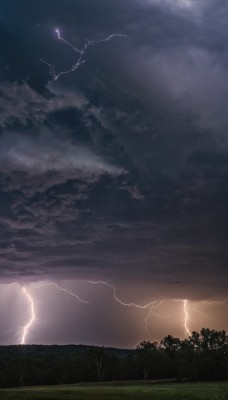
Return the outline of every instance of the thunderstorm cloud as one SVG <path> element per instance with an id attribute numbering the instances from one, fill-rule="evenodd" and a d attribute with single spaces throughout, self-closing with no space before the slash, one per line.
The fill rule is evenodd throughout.
<path id="1" fill-rule="evenodd" d="M 227 298 L 228 260 L 228 188 L 228 54 L 227 43 L 228 3 L 223 0 L 125 0 L 48 0 L 32 1 L 1 0 L 0 11 L 0 240 L 1 313 L 10 333 L 0 333 L 2 344 L 18 341 L 12 328 L 18 324 L 17 309 L 20 286 L 48 281 L 63 282 L 90 300 L 90 308 L 75 302 L 66 302 L 53 288 L 36 290 L 37 310 L 45 321 L 52 315 L 49 327 L 37 326 L 30 341 L 53 342 L 76 342 L 123 345 L 132 345 L 142 338 L 144 314 L 139 311 L 127 311 L 115 303 L 108 287 L 86 285 L 85 280 L 104 280 L 115 284 L 124 300 L 146 302 L 152 299 L 189 299 L 193 301 Z M 80 49 L 90 40 L 98 42 L 114 33 L 124 35 L 89 47 L 84 55 L 85 62 L 73 72 L 53 80 L 49 66 L 39 60 L 45 60 L 59 72 L 68 70 L 78 57 L 73 48 L 57 38 L 56 27 L 67 41 Z M 180 305 L 178 325 L 172 325 L 172 320 L 151 321 L 152 337 L 159 337 L 169 329 L 179 334 L 181 330 L 181 304 L 170 303 L 171 310 L 163 310 L 164 316 Z M 226 328 L 225 310 L 213 310 L 217 316 L 214 325 L 212 317 L 204 323 L 215 327 Z M 11 318 L 3 313 L 7 302 L 13 306 Z M 55 324 L 67 327 L 57 334 Z M 45 311 L 38 301 L 41 296 L 45 305 Z M 66 325 L 66 311 L 72 316 Z M 128 328 L 123 324 L 128 319 Z"/>

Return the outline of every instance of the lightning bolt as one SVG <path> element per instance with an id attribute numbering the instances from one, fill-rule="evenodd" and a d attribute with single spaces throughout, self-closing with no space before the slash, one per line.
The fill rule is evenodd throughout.
<path id="1" fill-rule="evenodd" d="M 103 285 L 109 287 L 113 292 L 113 297 L 116 302 L 125 307 L 129 307 L 136 308 L 142 310 L 148 310 L 149 308 L 149 312 L 145 318 L 145 325 L 146 333 L 148 330 L 148 320 L 150 316 L 161 318 L 167 318 L 171 315 L 163 316 L 153 313 L 152 309 L 158 309 L 165 301 L 165 299 L 152 301 L 144 305 L 141 305 L 134 302 L 130 302 L 128 303 L 121 300 L 117 295 L 117 290 L 114 286 L 109 283 L 105 281 L 81 281 L 94 285 Z M 32 325 L 36 318 L 35 313 L 34 301 L 31 295 L 25 287 L 23 287 L 23 293 L 27 298 L 29 302 L 31 311 L 31 318 L 23 329 L 22 339 L 21 340 L 21 344 L 25 344 L 27 336 Z M 32 285 L 30 289 L 38 289 L 43 287 L 47 287 L 54 286 L 57 290 L 77 299 L 79 302 L 83 303 L 88 304 L 88 301 L 83 300 L 76 294 L 71 291 L 71 290 L 61 286 L 53 282 L 46 282 L 36 285 Z"/>
<path id="2" fill-rule="evenodd" d="M 113 293 L 113 296 L 114 300 L 120 304 L 125 307 L 131 307 L 143 310 L 148 310 L 149 308 L 149 313 L 146 315 L 144 320 L 145 324 L 145 329 L 147 333 L 148 331 L 148 321 L 151 316 L 156 317 L 161 319 L 168 318 L 172 315 L 168 315 L 164 316 L 153 313 L 152 309 L 157 309 L 167 300 L 165 299 L 152 301 L 144 305 L 140 305 L 134 302 L 127 303 L 123 301 L 118 297 L 117 296 L 117 290 L 114 286 L 109 283 L 105 281 L 89 281 L 87 282 L 93 285 L 103 285 L 108 287 L 112 289 Z"/>
<path id="3" fill-rule="evenodd" d="M 154 314 L 156 313 L 152 312 L 152 308 L 157 308 L 162 304 L 166 301 L 165 300 L 161 300 L 157 307 L 151 307 L 149 308 L 149 312 L 146 316 L 144 322 L 145 320 L 145 330 L 147 334 L 148 330 L 148 321 L 151 316 L 159 319 L 166 319 L 172 316 L 171 314 L 164 315 Z"/>
<path id="4" fill-rule="evenodd" d="M 188 323 L 190 319 L 189 310 L 189 301 L 186 299 L 173 299 L 174 302 L 181 302 L 183 305 L 183 320 L 184 330 L 186 334 L 186 335 L 191 336 L 191 334 L 190 330 L 188 326 Z"/>
<path id="5" fill-rule="evenodd" d="M 186 299 L 184 300 L 183 301 L 184 317 L 184 327 L 186 332 L 190 337 L 191 335 L 191 333 L 188 327 L 188 322 L 190 318 L 188 311 L 188 300 Z"/>
<path id="6" fill-rule="evenodd" d="M 22 289 L 23 294 L 26 298 L 28 302 L 30 309 L 30 314 L 31 316 L 27 324 L 23 327 L 22 336 L 20 342 L 21 345 L 25 345 L 27 337 L 32 326 L 36 319 L 35 308 L 35 301 L 32 297 L 32 296 L 26 287 L 24 286 Z M 43 287 L 51 286 L 55 287 L 58 291 L 62 292 L 76 299 L 80 302 L 83 303 L 88 304 L 88 302 L 82 299 L 76 294 L 74 293 L 69 289 L 64 288 L 53 282 L 48 282 L 46 283 L 42 283 L 38 285 L 34 285 L 30 288 L 33 289 L 37 289 Z"/>
<path id="7" fill-rule="evenodd" d="M 65 288 L 53 282 L 43 282 L 45 283 L 41 283 L 38 285 L 34 285 L 33 284 L 32 289 L 38 289 L 44 287 L 52 286 L 56 288 L 57 290 L 66 294 L 77 299 L 79 302 L 83 303 L 88 304 L 88 301 L 86 301 L 80 298 L 77 294 L 73 293 L 70 289 Z"/>
<path id="8" fill-rule="evenodd" d="M 223 305 L 228 306 L 228 304 L 227 299 L 225 299 L 221 301 L 213 301 L 203 300 L 202 302 L 203 304 L 216 305 Z"/>
<path id="9" fill-rule="evenodd" d="M 24 286 L 22 289 L 22 291 L 27 300 L 29 304 L 31 315 L 30 319 L 26 325 L 24 326 L 23 330 L 20 344 L 23 345 L 25 344 L 27 336 L 31 327 L 35 320 L 35 312 L 34 301 L 32 297 L 28 291 Z"/>
<path id="10" fill-rule="evenodd" d="M 184 319 L 183 317 L 184 323 L 184 329 L 186 333 L 186 335 L 191 336 L 191 333 L 188 325 L 190 318 L 189 312 L 190 310 L 195 311 L 200 314 L 206 316 L 203 314 L 196 308 L 194 303 L 193 302 L 193 307 L 190 307 L 189 302 L 187 299 L 181 300 L 183 299 L 178 299 L 173 301 L 178 301 L 183 303 L 183 309 Z M 219 301 L 208 300 L 204 300 L 200 301 L 201 304 L 212 305 L 228 306 L 227 298 L 223 300 Z"/>
<path id="11" fill-rule="evenodd" d="M 172 316 L 171 314 L 165 315 L 161 315 L 153 311 L 158 308 L 164 303 L 169 301 L 182 303 L 183 307 L 183 327 L 185 332 L 187 336 L 191 336 L 189 325 L 190 317 L 190 311 L 195 311 L 200 312 L 196 307 L 195 309 L 195 304 L 186 299 L 170 299 L 154 300 L 149 302 L 145 304 L 139 304 L 135 302 L 127 302 L 122 300 L 117 294 L 117 288 L 113 285 L 108 282 L 99 280 L 100 281 L 83 281 L 79 281 L 91 285 L 102 285 L 107 287 L 112 290 L 113 295 L 113 299 L 119 304 L 124 307 L 148 311 L 144 319 L 146 332 L 148 332 L 148 322 L 151 317 L 162 319 L 168 318 Z M 25 345 L 27 337 L 32 326 L 36 319 L 35 310 L 35 301 L 31 294 L 31 290 L 36 289 L 43 287 L 48 287 L 52 286 L 57 290 L 69 296 L 74 298 L 81 303 L 89 304 L 89 302 L 85 300 L 80 298 L 77 294 L 66 288 L 61 286 L 54 282 L 42 282 L 35 285 L 30 286 L 29 290 L 24 286 L 22 287 L 22 291 L 28 302 L 30 309 L 30 318 L 26 325 L 24 326 L 20 343 Z M 212 301 L 204 300 L 200 301 L 201 304 L 218 305 L 223 305 L 228 306 L 227 299 L 220 301 Z"/>
<path id="12" fill-rule="evenodd" d="M 156 305 L 158 302 L 158 306 L 164 302 L 166 300 L 160 300 L 152 301 L 148 303 L 145 305 L 140 305 L 133 302 L 128 303 L 124 302 L 119 298 L 117 296 L 117 290 L 114 286 L 109 283 L 105 281 L 86 281 L 89 283 L 93 285 L 99 285 L 99 284 L 107 286 L 112 289 L 113 293 L 113 296 L 116 301 L 122 305 L 128 307 L 133 307 L 141 309 L 148 309 L 150 306 L 154 308 L 157 308 Z"/>
<path id="13" fill-rule="evenodd" d="M 57 35 L 57 39 L 61 41 L 72 49 L 73 51 L 74 52 L 78 54 L 78 57 L 75 63 L 68 69 L 64 71 L 62 71 L 58 73 L 55 71 L 55 66 L 46 61 L 41 58 L 38 60 L 45 64 L 49 67 L 49 74 L 52 76 L 53 80 L 57 80 L 63 75 L 65 75 L 73 72 L 79 68 L 80 66 L 86 62 L 85 57 L 86 51 L 87 53 L 88 48 L 101 43 L 109 41 L 114 38 L 118 38 L 122 37 L 126 38 L 128 36 L 121 34 L 117 34 L 115 33 L 110 35 L 103 39 L 99 40 L 86 40 L 85 44 L 84 45 L 81 49 L 77 48 L 71 43 L 64 39 L 61 35 L 60 30 L 56 28 L 55 32 Z"/>

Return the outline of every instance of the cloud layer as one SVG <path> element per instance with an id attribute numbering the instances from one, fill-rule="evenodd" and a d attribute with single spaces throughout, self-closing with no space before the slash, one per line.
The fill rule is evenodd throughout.
<path id="1" fill-rule="evenodd" d="M 14 0 L 1 3 L 0 40 L 2 50 L 0 62 L 0 247 L 1 254 L 0 267 L 2 282 L 26 282 L 49 279 L 59 280 L 106 279 L 135 292 L 142 287 L 141 298 L 159 297 L 200 299 L 227 297 L 227 200 L 228 155 L 227 116 L 228 97 L 227 40 L 228 7 L 225 1 L 138 0 L 130 1 L 78 0 L 41 1 L 32 4 L 27 0 L 20 1 L 20 6 Z M 127 38 L 117 38 L 89 48 L 86 54 L 86 62 L 76 71 L 51 82 L 48 66 L 41 63 L 40 58 L 47 60 L 60 71 L 73 64 L 75 55 L 69 45 L 56 38 L 56 26 L 67 41 L 81 48 L 86 40 L 99 40 L 113 33 L 124 34 Z"/>

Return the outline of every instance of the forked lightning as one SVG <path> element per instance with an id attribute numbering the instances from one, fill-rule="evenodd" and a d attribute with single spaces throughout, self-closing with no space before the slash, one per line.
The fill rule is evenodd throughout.
<path id="1" fill-rule="evenodd" d="M 53 80 L 57 80 L 63 75 L 65 75 L 73 72 L 79 68 L 80 66 L 86 62 L 85 57 L 88 48 L 101 43 L 110 41 L 111 39 L 116 38 L 123 37 L 121 38 L 125 38 L 128 36 L 121 34 L 117 34 L 115 33 L 110 35 L 103 39 L 99 40 L 86 40 L 85 44 L 84 45 L 81 49 L 77 48 L 71 43 L 64 39 L 61 35 L 60 30 L 56 28 L 55 32 L 57 35 L 57 39 L 61 41 L 67 45 L 67 46 L 71 47 L 74 52 L 78 54 L 78 57 L 75 62 L 69 69 L 62 71 L 58 73 L 55 70 L 55 66 L 45 60 L 41 58 L 38 60 L 45 64 L 49 67 L 49 72 L 52 77 Z"/>
<path id="2" fill-rule="evenodd" d="M 144 319 L 145 323 L 145 327 L 146 333 L 148 330 L 148 321 L 150 317 L 162 319 L 168 318 L 172 316 L 171 314 L 165 315 L 160 314 L 154 311 L 159 309 L 159 307 L 165 303 L 176 302 L 182 303 L 183 307 L 183 328 L 186 336 L 190 336 L 191 333 L 189 325 L 190 317 L 190 310 L 199 311 L 194 306 L 194 302 L 190 302 L 189 300 L 185 299 L 169 299 L 155 300 L 145 304 L 145 305 L 134 302 L 128 302 L 124 301 L 117 296 L 117 288 L 108 282 L 104 281 L 79 281 L 85 284 L 94 285 L 102 285 L 106 286 L 112 290 L 113 294 L 113 299 L 123 307 L 132 308 L 138 309 L 144 311 L 146 309 L 147 313 Z M 35 301 L 32 296 L 31 291 L 37 289 L 44 287 L 48 287 L 52 286 L 57 290 L 75 299 L 81 303 L 88 304 L 90 303 L 82 298 L 71 290 L 66 288 L 59 285 L 54 282 L 42 282 L 35 285 L 30 285 L 29 289 L 23 285 L 22 290 L 23 294 L 27 299 L 30 311 L 30 316 L 29 320 L 23 328 L 20 343 L 25 344 L 31 328 L 34 323 L 36 319 L 35 306 Z M 227 300 L 219 301 L 208 301 L 204 300 L 199 302 L 203 304 L 216 305 L 228 305 Z"/>

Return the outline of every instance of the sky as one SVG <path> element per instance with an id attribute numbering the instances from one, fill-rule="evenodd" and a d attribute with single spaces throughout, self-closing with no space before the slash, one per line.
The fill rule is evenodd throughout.
<path id="1" fill-rule="evenodd" d="M 227 44 L 228 3 L 223 0 L 65 0 L 1 0 L 0 11 L 0 313 L 0 344 L 22 343 L 24 334 L 24 343 L 78 343 L 125 347 L 133 347 L 142 340 L 158 340 L 168 334 L 184 337 L 194 329 L 198 330 L 205 326 L 217 329 L 228 329 L 227 313 L 228 205 L 228 55 Z"/>

